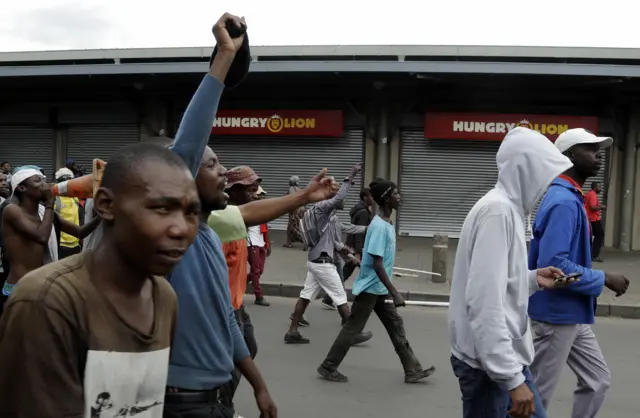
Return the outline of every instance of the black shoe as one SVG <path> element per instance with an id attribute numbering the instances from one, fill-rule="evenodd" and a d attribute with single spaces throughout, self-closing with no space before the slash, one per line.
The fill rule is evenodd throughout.
<path id="1" fill-rule="evenodd" d="M 270 303 L 263 297 L 259 298 L 258 297 L 255 301 L 255 304 L 260 306 L 264 306 L 266 307 L 270 306 Z"/>
<path id="2" fill-rule="evenodd" d="M 326 308 L 330 310 L 337 310 L 336 306 L 330 298 L 324 298 L 323 300 L 322 298 L 321 304 Z"/>
<path id="3" fill-rule="evenodd" d="M 303 318 L 302 317 L 298 323 L 298 326 L 303 327 L 309 327 L 310 325 L 310 323 L 306 320 Z M 290 319 L 291 320 L 293 320 L 293 314 L 291 314 Z"/>
<path id="4" fill-rule="evenodd" d="M 437 370 L 433 365 L 432 367 L 411 372 L 405 372 L 405 383 L 411 384 L 418 383 L 422 380 L 432 375 Z"/>
<path id="5" fill-rule="evenodd" d="M 344 383 L 348 382 L 348 377 L 338 372 L 337 370 L 331 371 L 327 369 L 321 364 L 316 371 L 326 380 L 333 382 L 340 383 Z"/>
<path id="6" fill-rule="evenodd" d="M 286 344 L 309 344 L 310 340 L 309 339 L 304 337 L 298 332 L 294 333 L 289 333 L 289 332 L 285 335 L 284 340 Z"/>
<path id="7" fill-rule="evenodd" d="M 368 331 L 367 332 L 363 332 L 355 336 L 352 341 L 352 345 L 355 345 L 363 343 L 371 339 L 373 335 L 372 332 Z"/>

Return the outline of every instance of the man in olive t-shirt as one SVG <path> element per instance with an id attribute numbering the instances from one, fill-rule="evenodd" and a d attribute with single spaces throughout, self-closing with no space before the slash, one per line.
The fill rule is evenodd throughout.
<path id="1" fill-rule="evenodd" d="M 103 221 L 103 237 L 94 249 L 45 266 L 29 273 L 22 278 L 9 298 L 0 321 L 0 416 L 15 418 L 88 418 L 92 416 L 128 416 L 143 410 L 148 418 L 162 418 L 171 342 L 177 308 L 176 295 L 164 277 L 180 260 L 196 236 L 200 204 L 192 175 L 181 158 L 166 148 L 145 143 L 137 143 L 120 149 L 110 160 L 104 174 L 101 187 L 94 198 L 95 206 Z"/>

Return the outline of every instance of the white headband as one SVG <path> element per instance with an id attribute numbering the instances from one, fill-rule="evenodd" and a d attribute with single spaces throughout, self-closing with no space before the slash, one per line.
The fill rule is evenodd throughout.
<path id="1" fill-rule="evenodd" d="M 12 194 L 14 193 L 16 188 L 23 182 L 29 178 L 34 176 L 38 176 L 44 179 L 45 177 L 39 170 L 31 168 L 19 170 L 12 175 L 11 180 Z"/>

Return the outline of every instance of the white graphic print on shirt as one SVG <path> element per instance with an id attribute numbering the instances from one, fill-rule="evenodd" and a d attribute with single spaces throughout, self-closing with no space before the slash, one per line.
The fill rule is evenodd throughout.
<path id="1" fill-rule="evenodd" d="M 126 417 L 147 418 L 162 418 L 170 349 L 166 348 L 162 350 L 140 353 L 130 353 L 99 351 L 88 351 L 84 378 L 85 418 L 122 418 Z"/>

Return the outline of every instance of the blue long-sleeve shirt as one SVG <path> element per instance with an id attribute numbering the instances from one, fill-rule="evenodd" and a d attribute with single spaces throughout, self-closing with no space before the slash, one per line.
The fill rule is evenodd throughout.
<path id="1" fill-rule="evenodd" d="M 533 269 L 553 266 L 562 270 L 565 274 L 582 273 L 580 280 L 563 289 L 546 290 L 532 294 L 529 304 L 529 315 L 532 319 L 553 324 L 590 324 L 594 323 L 597 299 L 604 287 L 605 276 L 603 271 L 592 269 L 591 250 L 591 234 L 581 191 L 565 178 L 557 178 L 550 186 L 539 207 L 533 227 L 533 235 L 529 256 L 529 268 Z"/>
<path id="2" fill-rule="evenodd" d="M 168 385 L 191 390 L 203 390 L 212 389 L 226 383 L 230 380 L 236 362 L 250 355 L 237 324 L 231 303 L 227 266 L 219 237 L 204 223 L 200 223 L 195 241 L 172 272 L 169 279 L 178 297 L 178 315 L 169 368 Z M 171 149 L 184 159 L 195 178 L 208 140 L 224 85 L 213 77 L 206 75 L 186 110 Z"/>

